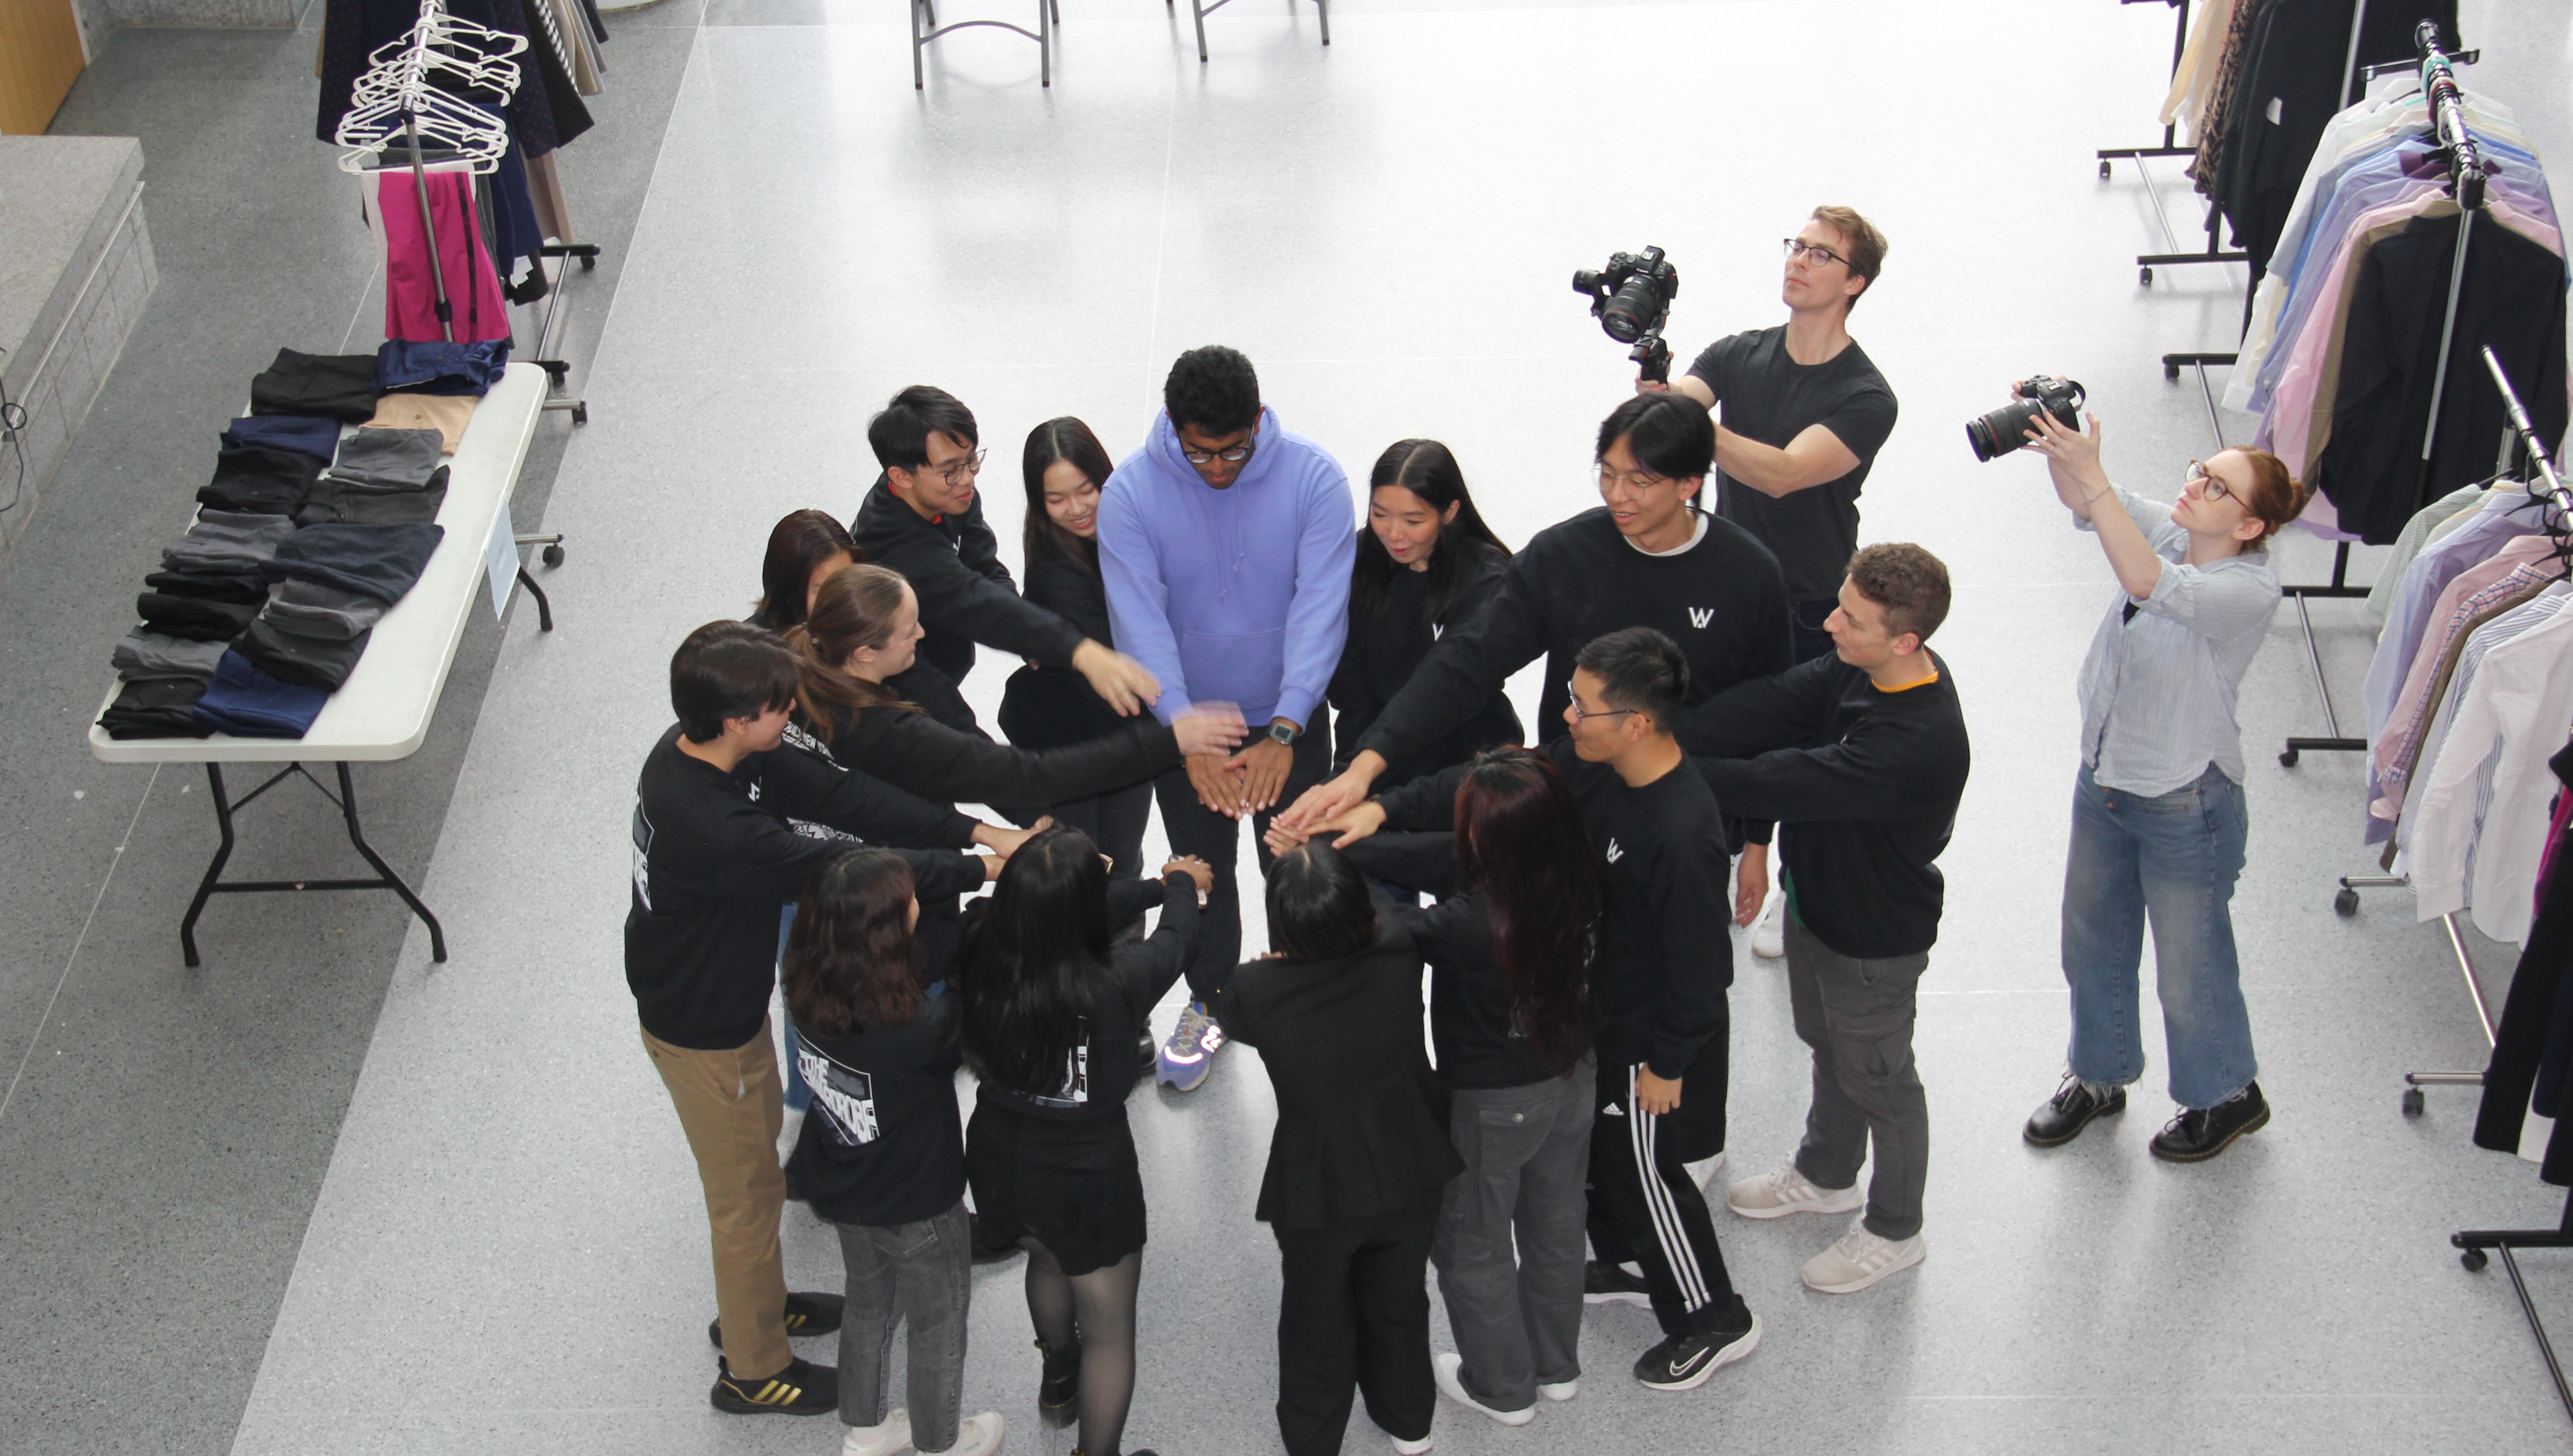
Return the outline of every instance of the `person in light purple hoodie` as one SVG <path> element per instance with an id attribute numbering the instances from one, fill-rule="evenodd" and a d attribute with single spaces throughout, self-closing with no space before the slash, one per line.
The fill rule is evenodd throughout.
<path id="1" fill-rule="evenodd" d="M 1322 446 L 1286 431 L 1262 400 L 1252 362 L 1230 347 L 1210 346 L 1182 354 L 1165 381 L 1165 408 L 1144 445 L 1110 476 L 1098 512 L 1100 559 L 1116 642 L 1163 684 L 1156 712 L 1203 700 L 1236 702 L 1257 736 L 1239 753 L 1195 755 L 1156 783 L 1172 855 L 1202 857 L 1216 873 L 1188 977 L 1192 1000 L 1159 1055 L 1158 1079 L 1186 1092 L 1203 1084 L 1224 1037 L 1205 1009 L 1240 957 L 1241 915 L 1236 873 L 1240 820 L 1254 819 L 1254 845 L 1264 871 L 1271 857 L 1261 837 L 1278 806 L 1328 775 L 1330 735 L 1318 716 L 1345 637 L 1356 515 L 1344 470 Z"/>

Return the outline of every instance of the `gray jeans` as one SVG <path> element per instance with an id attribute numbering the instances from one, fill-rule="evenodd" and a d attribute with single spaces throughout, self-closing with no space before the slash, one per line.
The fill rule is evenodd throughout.
<path id="1" fill-rule="evenodd" d="M 1577 1347 L 1582 1310 L 1587 1167 L 1596 1066 L 1587 1059 L 1568 1077 L 1516 1088 L 1454 1091 L 1450 1135 L 1467 1168 L 1446 1184 L 1431 1256 L 1462 1362 L 1461 1379 L 1469 1393 L 1493 1409 L 1513 1412 L 1533 1405 L 1536 1384 L 1569 1382 L 1579 1375 Z"/>
<path id="2" fill-rule="evenodd" d="M 1912 1048 L 1918 980 L 1927 966 L 1927 953 L 1886 959 L 1855 959 L 1839 955 L 1790 914 L 1785 923 L 1785 938 L 1794 1029 L 1813 1054 L 1813 1090 L 1805 1136 L 1794 1161 L 1806 1177 L 1824 1188 L 1851 1187 L 1873 1144 L 1875 1165 L 1864 1224 L 1881 1237 L 1900 1241 L 1921 1231 L 1929 1135 L 1926 1099 Z"/>
<path id="3" fill-rule="evenodd" d="M 967 1342 L 971 1273 L 968 1215 L 962 1201 L 930 1219 L 888 1226 L 835 1224 L 844 1255 L 846 1306 L 839 1340 L 840 1419 L 849 1426 L 880 1426 L 888 1415 L 889 1375 L 897 1326 L 909 1320 L 907 1397 L 914 1449 L 924 1453 L 944 1452 L 957 1440 Z"/>

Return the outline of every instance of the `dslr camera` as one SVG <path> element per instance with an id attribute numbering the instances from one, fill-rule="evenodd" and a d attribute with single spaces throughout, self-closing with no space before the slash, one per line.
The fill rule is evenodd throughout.
<path id="1" fill-rule="evenodd" d="M 2020 381 L 2014 387 L 2020 397 L 1967 423 L 1966 428 L 1976 459 L 1987 462 L 2022 447 L 2038 413 L 2042 410 L 2069 428 L 2080 429 L 2079 411 L 2088 398 L 2083 385 L 2077 381 L 2039 374 Z"/>
<path id="2" fill-rule="evenodd" d="M 1573 290 L 1590 298 L 1590 311 L 1611 339 L 1633 346 L 1628 357 L 1639 365 L 1646 379 L 1666 383 L 1671 354 L 1661 337 L 1677 287 L 1677 272 L 1660 247 L 1647 247 L 1642 254 L 1614 253 L 1601 271 L 1577 271 L 1573 278 Z"/>

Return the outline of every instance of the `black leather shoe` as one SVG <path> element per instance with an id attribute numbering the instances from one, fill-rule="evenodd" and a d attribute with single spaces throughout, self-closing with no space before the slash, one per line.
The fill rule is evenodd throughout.
<path id="1" fill-rule="evenodd" d="M 1041 1340 L 1036 1344 L 1044 1358 L 1039 1400 L 1041 1421 L 1058 1428 L 1069 1424 L 1075 1415 L 1078 1400 L 1081 1354 L 1078 1346 L 1059 1354 L 1047 1348 Z"/>
<path id="2" fill-rule="evenodd" d="M 2072 1141 L 2093 1118 L 2121 1113 L 2128 1103 L 2124 1088 L 2109 1089 L 2105 1094 L 2095 1092 L 2075 1077 L 2067 1073 L 2057 1093 L 2031 1115 L 2023 1129 L 2024 1138 L 2034 1146 L 2054 1147 Z"/>
<path id="3" fill-rule="evenodd" d="M 787 1297 L 784 1314 L 786 1330 L 790 1338 L 801 1338 L 835 1332 L 842 1322 L 845 1299 L 841 1294 L 791 1293 Z M 722 1346 L 719 1318 L 710 1322 L 708 1328 L 710 1342 L 719 1350 Z"/>
<path id="4" fill-rule="evenodd" d="M 2271 1112 L 2254 1081 L 2236 1095 L 2211 1108 L 2183 1110 L 2149 1140 L 2149 1149 L 2156 1157 L 2177 1162 L 2203 1161 L 2218 1155 L 2237 1138 L 2266 1126 Z"/>

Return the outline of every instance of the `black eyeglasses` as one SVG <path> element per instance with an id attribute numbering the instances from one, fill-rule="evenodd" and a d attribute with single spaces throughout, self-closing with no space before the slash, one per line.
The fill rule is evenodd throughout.
<path id="1" fill-rule="evenodd" d="M 1210 452 L 1183 447 L 1184 458 L 1194 465 L 1203 465 L 1220 459 L 1228 463 L 1239 463 L 1245 461 L 1254 453 L 1257 441 L 1247 441 L 1241 445 L 1228 449 Z"/>
<path id="2" fill-rule="evenodd" d="M 978 449 L 970 455 L 937 468 L 936 473 L 950 488 L 978 475 L 988 455 L 988 449 Z"/>
<path id="3" fill-rule="evenodd" d="M 1640 710 L 1587 710 L 1582 707 L 1571 682 L 1567 680 L 1565 687 L 1570 698 L 1569 707 L 1577 723 L 1584 722 L 1594 718 L 1610 718 L 1627 715 Z"/>
<path id="4" fill-rule="evenodd" d="M 1782 240 L 1786 257 L 1791 260 L 1801 257 L 1811 266 L 1819 267 L 1829 263 L 1846 263 L 1844 259 L 1826 247 L 1805 243 L 1798 239 L 1790 238 Z"/>

